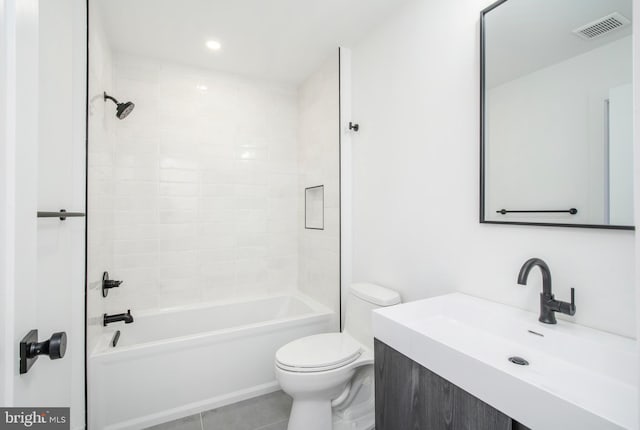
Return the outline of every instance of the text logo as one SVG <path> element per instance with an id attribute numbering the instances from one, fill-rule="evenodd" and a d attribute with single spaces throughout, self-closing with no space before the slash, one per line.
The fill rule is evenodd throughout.
<path id="1" fill-rule="evenodd" d="M 0 430 L 34 429 L 33 430 L 43 429 L 70 430 L 70 408 L 0 408 Z"/>

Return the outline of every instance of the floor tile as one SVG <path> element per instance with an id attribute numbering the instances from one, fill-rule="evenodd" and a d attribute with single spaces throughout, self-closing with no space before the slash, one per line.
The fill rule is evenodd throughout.
<path id="1" fill-rule="evenodd" d="M 204 430 L 257 430 L 268 425 L 279 424 L 288 419 L 292 401 L 290 397 L 281 391 L 280 391 L 244 401 L 211 411 L 205 412 L 202 414 Z"/>
<path id="2" fill-rule="evenodd" d="M 202 430 L 202 427 L 200 414 L 190 416 L 151 427 L 146 430 Z"/>
<path id="3" fill-rule="evenodd" d="M 268 425 L 264 427 L 261 427 L 255 430 L 287 430 L 288 423 L 288 419 L 280 422 Z"/>

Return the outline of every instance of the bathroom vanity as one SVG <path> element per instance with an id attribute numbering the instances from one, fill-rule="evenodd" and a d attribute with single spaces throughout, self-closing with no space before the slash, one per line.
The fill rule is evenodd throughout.
<path id="1" fill-rule="evenodd" d="M 376 429 L 383 430 L 424 429 L 467 429 L 472 428 L 478 430 L 524 430 L 528 428 L 503 413 L 380 341 L 376 340 L 375 344 L 376 404 Z"/>
<path id="2" fill-rule="evenodd" d="M 376 400 L 376 430 L 428 429 L 521 429 L 525 428 L 550 430 L 583 429 L 638 429 L 637 408 L 637 368 L 638 354 L 633 340 L 561 320 L 555 325 L 540 323 L 536 313 L 458 293 L 454 293 L 377 310 L 373 314 L 373 329 L 375 338 Z"/>

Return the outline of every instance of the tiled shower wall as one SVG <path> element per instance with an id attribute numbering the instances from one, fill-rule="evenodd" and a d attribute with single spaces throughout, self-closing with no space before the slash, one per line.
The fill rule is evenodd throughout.
<path id="1" fill-rule="evenodd" d="M 89 40 L 91 51 L 89 61 L 89 107 L 88 136 L 89 140 L 88 167 L 87 177 L 88 181 L 88 214 L 87 219 L 89 231 L 87 237 L 87 307 L 89 320 L 87 328 L 88 350 L 91 351 L 102 330 L 101 317 L 104 311 L 105 300 L 101 296 L 101 281 L 103 271 L 113 268 L 113 239 L 114 234 L 113 215 L 114 206 L 112 173 L 113 169 L 115 117 L 112 106 L 106 105 L 103 100 L 103 92 L 113 92 L 112 66 L 112 56 L 100 17 L 98 2 L 93 2 L 89 10 L 90 15 Z"/>
<path id="2" fill-rule="evenodd" d="M 305 229 L 304 194 L 300 195 L 298 222 L 300 226 L 299 249 L 298 283 L 301 291 L 338 312 L 340 293 L 338 286 L 340 282 L 340 217 L 339 204 L 340 200 L 339 143 L 339 75 L 338 56 L 334 55 L 328 60 L 298 88 L 299 127 L 298 132 L 300 187 L 303 193 L 305 188 L 324 185 L 324 230 Z"/>
<path id="3" fill-rule="evenodd" d="M 298 208 L 297 101 L 295 88 L 130 56 L 116 55 L 114 61 L 114 96 L 122 101 L 132 100 L 137 106 L 125 120 L 115 120 L 113 150 L 107 158 L 112 159 L 111 174 L 113 197 L 113 261 L 109 270 L 113 278 L 125 281 L 121 287 L 112 291 L 105 302 L 108 312 L 168 307 L 205 301 L 282 292 L 296 288 L 298 263 L 297 220 Z M 107 112 L 115 115 L 115 106 L 107 105 Z M 89 175 L 101 173 L 94 168 Z"/>

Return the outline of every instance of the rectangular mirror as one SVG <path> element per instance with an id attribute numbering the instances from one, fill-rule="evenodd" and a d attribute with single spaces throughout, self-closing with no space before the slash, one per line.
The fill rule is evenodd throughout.
<path id="1" fill-rule="evenodd" d="M 481 15 L 481 185 L 480 222 L 627 229 L 633 229 L 633 163 L 632 94 L 632 0 L 502 0 L 485 9 Z"/>

